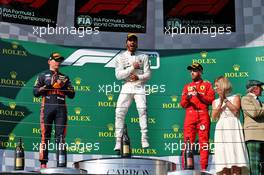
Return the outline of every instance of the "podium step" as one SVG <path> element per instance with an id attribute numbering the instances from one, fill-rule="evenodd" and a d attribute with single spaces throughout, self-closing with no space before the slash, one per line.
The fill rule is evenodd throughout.
<path id="1" fill-rule="evenodd" d="M 63 167 L 59 168 L 55 167 L 53 168 L 49 168 L 41 169 L 40 172 L 42 174 L 80 174 L 80 171 L 78 169 Z"/>
<path id="2" fill-rule="evenodd" d="M 85 160 L 77 162 L 74 163 L 74 167 L 80 170 L 80 172 L 84 174 L 107 175 L 117 175 L 124 174 L 153 175 L 166 175 L 170 171 L 175 171 L 177 166 L 173 163 L 168 161 L 157 159 L 144 158 L 140 157 L 125 158 L 121 158 L 117 157 L 119 158 L 107 158 L 95 159 Z"/>
<path id="3" fill-rule="evenodd" d="M 168 175 L 214 175 L 212 173 L 208 172 L 202 172 L 198 170 L 183 170 L 179 171 L 169 172 Z"/>

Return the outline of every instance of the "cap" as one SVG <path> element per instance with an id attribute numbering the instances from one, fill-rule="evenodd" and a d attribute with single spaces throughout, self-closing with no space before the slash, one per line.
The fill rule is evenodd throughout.
<path id="1" fill-rule="evenodd" d="M 194 63 L 190 65 L 187 67 L 187 70 L 194 70 L 203 71 L 203 68 L 201 64 L 197 63 Z"/>
<path id="2" fill-rule="evenodd" d="M 262 85 L 263 87 L 264 83 L 260 81 L 256 80 L 248 80 L 247 84 L 246 85 L 247 90 L 248 89 L 253 86 L 259 86 L 263 88 Z"/>
<path id="3" fill-rule="evenodd" d="M 55 60 L 57 62 L 62 62 L 64 60 L 64 56 L 63 58 L 59 53 L 55 52 L 51 54 L 49 60 Z"/>
<path id="4" fill-rule="evenodd" d="M 133 39 L 137 40 L 138 38 L 136 34 L 134 33 L 129 33 L 127 36 L 127 40 Z"/>

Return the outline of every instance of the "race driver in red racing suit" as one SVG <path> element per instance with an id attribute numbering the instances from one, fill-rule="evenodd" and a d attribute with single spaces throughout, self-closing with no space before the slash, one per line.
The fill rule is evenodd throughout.
<path id="1" fill-rule="evenodd" d="M 180 103 L 182 107 L 186 109 L 186 113 L 183 130 L 184 134 L 184 141 L 186 144 L 186 138 L 189 137 L 191 144 L 195 142 L 196 137 L 196 133 L 198 133 L 199 140 L 200 158 L 200 163 L 202 171 L 206 170 L 208 164 L 209 148 L 209 142 L 210 122 L 210 118 L 208 112 L 208 106 L 211 104 L 215 97 L 214 91 L 210 82 L 206 81 L 203 81 L 201 76 L 203 71 L 203 67 L 198 63 L 194 63 L 186 68 L 190 71 L 193 82 L 185 85 L 182 94 L 182 98 Z M 182 159 L 182 166 L 184 169 L 184 152 L 183 150 Z"/>
<path id="2" fill-rule="evenodd" d="M 41 146 L 39 151 L 40 155 L 39 159 L 41 163 L 41 168 L 47 168 L 48 156 L 48 152 L 49 144 L 51 136 L 53 121 L 55 125 L 55 135 L 56 145 L 58 145 L 60 134 L 65 138 L 66 133 L 67 117 L 66 94 L 70 98 L 74 98 L 75 94 L 74 89 L 71 84 L 69 77 L 59 72 L 60 63 L 65 59 L 58 53 L 52 53 L 48 61 L 49 66 L 49 70 L 44 72 L 39 75 L 33 90 L 34 96 L 37 97 L 42 96 L 42 102 L 40 115 L 41 137 Z"/>

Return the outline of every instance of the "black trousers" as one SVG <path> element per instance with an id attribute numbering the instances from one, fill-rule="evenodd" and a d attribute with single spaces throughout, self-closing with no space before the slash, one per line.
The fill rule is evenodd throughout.
<path id="1" fill-rule="evenodd" d="M 66 135 L 67 115 L 67 109 L 65 104 L 56 104 L 44 103 L 44 105 L 42 105 L 40 118 L 41 134 L 41 144 L 39 152 L 40 153 L 39 158 L 40 162 L 43 163 L 47 163 L 48 161 L 48 156 L 49 150 L 51 151 L 55 150 L 56 152 L 58 149 L 57 145 L 58 146 L 60 135 L 61 137 L 62 134 L 64 139 Z M 55 126 L 55 145 L 54 143 L 50 143 L 50 141 L 52 130 L 53 122 Z"/>

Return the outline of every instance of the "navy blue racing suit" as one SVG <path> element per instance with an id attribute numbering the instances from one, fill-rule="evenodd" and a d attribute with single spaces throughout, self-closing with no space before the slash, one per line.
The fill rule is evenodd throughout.
<path id="1" fill-rule="evenodd" d="M 50 142 L 52 127 L 53 121 L 55 125 L 55 137 L 56 145 L 58 144 L 60 135 L 63 135 L 65 139 L 66 131 L 67 119 L 67 115 L 66 96 L 72 99 L 76 95 L 73 87 L 71 84 L 69 77 L 59 72 L 57 73 L 53 71 L 49 70 L 39 75 L 36 81 L 33 91 L 35 97 L 39 97 L 42 96 L 42 101 L 40 115 L 41 139 L 41 143 L 39 152 L 40 154 L 39 159 L 42 164 L 46 164 L 48 161 L 48 145 Z M 57 83 L 57 79 L 58 80 L 64 83 Z"/>

